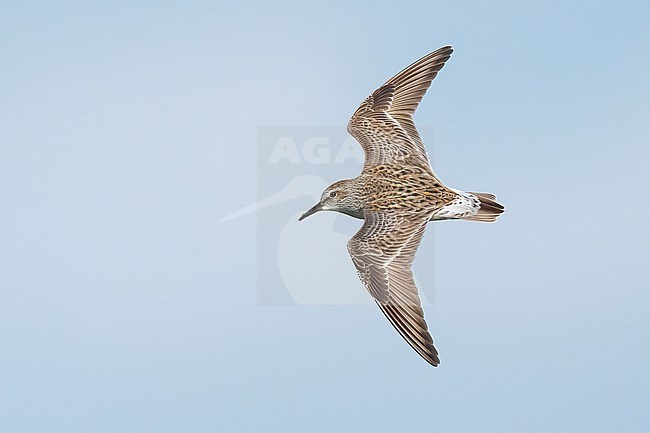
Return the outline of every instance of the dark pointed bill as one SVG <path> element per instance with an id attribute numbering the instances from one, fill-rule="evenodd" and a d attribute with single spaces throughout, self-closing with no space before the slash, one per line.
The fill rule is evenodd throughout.
<path id="1" fill-rule="evenodd" d="M 317 204 L 303 214 L 299 219 L 299 221 L 301 221 L 305 218 L 319 211 L 323 210 L 321 203 L 317 203 Z"/>

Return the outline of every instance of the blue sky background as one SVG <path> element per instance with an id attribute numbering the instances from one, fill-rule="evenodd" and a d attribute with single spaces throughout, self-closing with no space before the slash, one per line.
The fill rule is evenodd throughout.
<path id="1" fill-rule="evenodd" d="M 649 425 L 650 300 L 649 285 L 650 109 L 649 2 L 396 2 L 308 4 L 301 2 L 140 2 L 4 2 L 0 7 L 0 418 L 6 432 L 395 432 L 645 432 Z M 258 199 L 257 132 L 260 126 L 344 125 L 361 100 L 383 81 L 419 57 L 447 43 L 456 50 L 419 109 L 415 121 L 436 132 L 425 136 L 439 176 L 455 188 L 496 192 L 508 211 L 497 224 L 441 223 L 426 237 L 414 270 L 435 267 L 435 302 L 425 310 L 444 363 L 434 370 L 406 346 L 373 306 L 264 306 L 257 303 L 256 214 L 218 225 L 216 220 Z M 357 280 L 332 269 L 333 283 L 364 290 Z M 296 213 L 312 203 L 307 198 L 286 203 L 277 212 Z"/>

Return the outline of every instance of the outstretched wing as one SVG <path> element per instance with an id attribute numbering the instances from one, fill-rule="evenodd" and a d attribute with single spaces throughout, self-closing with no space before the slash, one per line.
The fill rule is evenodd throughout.
<path id="1" fill-rule="evenodd" d="M 412 215 L 404 216 L 392 213 L 364 211 L 365 223 L 359 231 L 348 243 L 348 249 L 361 280 L 382 311 L 402 337 L 431 365 L 437 366 L 440 361 L 426 322 L 415 282 L 411 270 L 414 257 L 425 230 L 430 214 Z"/>
<path id="2" fill-rule="evenodd" d="M 419 103 L 430 86 L 432 81 L 450 57 L 453 50 L 449 45 L 431 53 L 417 61 L 390 79 L 363 102 L 353 115 L 348 125 L 348 131 L 363 147 L 366 159 L 364 168 L 379 164 L 404 163 L 430 168 L 426 150 L 412 118 Z"/>

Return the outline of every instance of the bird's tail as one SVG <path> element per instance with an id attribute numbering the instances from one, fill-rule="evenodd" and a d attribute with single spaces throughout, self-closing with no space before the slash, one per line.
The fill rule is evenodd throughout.
<path id="1" fill-rule="evenodd" d="M 469 193 L 474 195 L 480 200 L 480 207 L 478 213 L 464 218 L 465 220 L 484 222 L 495 222 L 498 216 L 505 211 L 504 207 L 496 201 L 496 196 L 488 193 L 479 193 L 474 192 Z"/>

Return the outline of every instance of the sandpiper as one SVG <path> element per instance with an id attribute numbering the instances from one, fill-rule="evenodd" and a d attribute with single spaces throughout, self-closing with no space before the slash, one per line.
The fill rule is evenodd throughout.
<path id="1" fill-rule="evenodd" d="M 423 57 L 396 75 L 365 99 L 349 121 L 348 132 L 364 147 L 365 163 L 361 174 L 357 178 L 338 181 L 325 189 L 319 202 L 301 216 L 300 220 L 319 211 L 336 211 L 364 220 L 362 227 L 348 242 L 348 249 L 361 280 L 387 318 L 406 341 L 431 365 L 438 366 L 440 360 L 427 326 L 411 268 L 416 252 L 429 221 L 459 219 L 492 223 L 504 210 L 493 194 L 466 192 L 445 186 L 433 172 L 423 143 L 412 117 L 432 81 L 452 54 L 452 46 L 445 46 Z"/>

